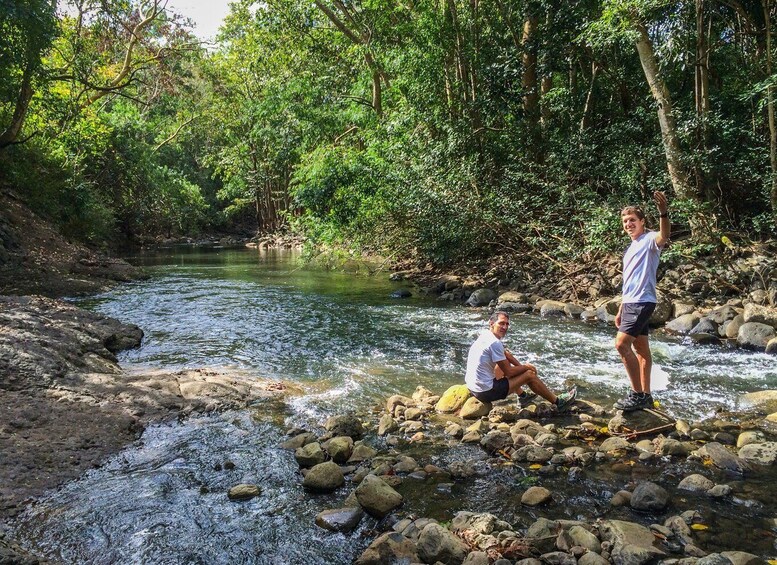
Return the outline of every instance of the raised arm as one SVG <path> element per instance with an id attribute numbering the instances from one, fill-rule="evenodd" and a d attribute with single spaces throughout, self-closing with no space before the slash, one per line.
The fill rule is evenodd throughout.
<path id="1" fill-rule="evenodd" d="M 654 199 L 656 203 L 659 214 L 660 221 L 659 224 L 659 234 L 655 241 L 659 247 L 663 247 L 668 243 L 671 231 L 671 224 L 668 215 L 668 201 L 666 196 L 663 192 L 657 191 L 654 194 Z"/>

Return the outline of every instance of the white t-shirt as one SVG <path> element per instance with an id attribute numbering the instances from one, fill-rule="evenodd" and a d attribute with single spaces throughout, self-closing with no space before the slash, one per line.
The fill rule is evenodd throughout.
<path id="1" fill-rule="evenodd" d="M 473 392 L 484 392 L 492 389 L 495 377 L 495 367 L 498 362 L 506 359 L 503 343 L 489 330 L 483 330 L 478 338 L 469 349 L 465 381 L 469 390 Z"/>
<path id="2" fill-rule="evenodd" d="M 622 303 L 650 302 L 656 303 L 656 279 L 661 249 L 656 243 L 656 239 L 661 233 L 649 230 L 633 241 L 625 253 L 623 259 L 623 280 Z"/>

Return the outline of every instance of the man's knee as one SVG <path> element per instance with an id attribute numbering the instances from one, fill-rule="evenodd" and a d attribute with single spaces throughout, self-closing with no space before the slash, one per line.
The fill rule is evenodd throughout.
<path id="1" fill-rule="evenodd" d="M 632 345 L 635 341 L 633 337 L 627 334 L 623 333 L 618 333 L 615 340 L 615 348 L 621 355 L 625 355 L 631 352 Z"/>
<path id="2" fill-rule="evenodd" d="M 651 352 L 647 336 L 642 336 L 634 341 L 634 349 L 637 355 L 644 358 L 648 358 L 651 356 Z"/>

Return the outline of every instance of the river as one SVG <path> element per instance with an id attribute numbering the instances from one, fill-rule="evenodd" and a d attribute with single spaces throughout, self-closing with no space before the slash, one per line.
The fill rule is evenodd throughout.
<path id="1" fill-rule="evenodd" d="M 297 426 L 316 429 L 328 416 L 350 410 L 371 411 L 392 393 L 411 394 L 419 384 L 439 393 L 462 381 L 467 347 L 486 323 L 488 312 L 417 295 L 406 299 L 390 298 L 391 292 L 407 285 L 390 281 L 384 271 L 372 276 L 302 267 L 295 252 L 276 250 L 175 247 L 132 257 L 131 261 L 148 267 L 151 277 L 78 302 L 83 306 L 144 328 L 143 346 L 119 355 L 125 369 L 224 367 L 299 385 L 306 393 L 285 403 L 270 401 L 245 411 L 151 426 L 137 443 L 92 472 L 44 498 L 21 516 L 16 533 L 32 547 L 66 563 L 349 563 L 365 548 L 376 521 L 367 518 L 357 532 L 347 536 L 320 531 L 311 521 L 320 510 L 339 506 L 347 492 L 312 497 L 303 492 L 293 454 L 278 448 L 287 429 Z M 743 392 L 777 387 L 777 369 L 772 356 L 719 347 L 696 346 L 658 335 L 652 339 L 655 362 L 669 376 L 666 388 L 655 395 L 667 412 L 693 421 L 712 417 L 719 408 L 737 409 Z M 608 405 L 626 391 L 626 378 L 613 346 L 614 329 L 575 321 L 515 315 L 505 342 L 519 358 L 536 364 L 544 380 L 555 390 L 574 380 L 581 396 Z M 515 504 L 515 483 L 531 479 L 513 469 L 467 486 L 411 484 L 404 487 L 419 500 L 407 510 L 446 519 L 457 509 L 489 510 L 512 522 L 530 523 L 533 518 Z M 564 515 L 571 518 L 590 518 L 606 513 L 612 482 L 626 484 L 635 476 L 613 476 L 604 471 L 571 494 Z M 776 510 L 759 495 L 719 518 L 718 530 L 730 529 L 744 510 L 758 525 Z M 248 503 L 229 503 L 224 492 L 241 481 L 261 484 L 263 496 Z M 429 449 L 418 454 L 440 464 L 459 458 L 483 457 L 478 448 L 461 447 L 451 450 Z M 760 528 L 736 529 L 735 536 L 754 535 Z"/>

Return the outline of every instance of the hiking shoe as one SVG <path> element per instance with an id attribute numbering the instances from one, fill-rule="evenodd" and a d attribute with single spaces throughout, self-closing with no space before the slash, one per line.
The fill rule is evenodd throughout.
<path id="1" fill-rule="evenodd" d="M 537 394 L 531 391 L 524 391 L 518 395 L 519 404 L 522 409 L 530 405 L 535 398 L 536 398 Z"/>
<path id="2" fill-rule="evenodd" d="M 632 411 L 654 407 L 654 402 L 651 394 L 647 393 L 639 393 L 632 390 L 628 395 L 614 404 L 614 407 L 625 412 Z"/>
<path id="3" fill-rule="evenodd" d="M 572 387 L 567 391 L 561 393 L 557 395 L 556 406 L 559 412 L 565 411 L 575 401 L 577 393 L 576 387 Z"/>

